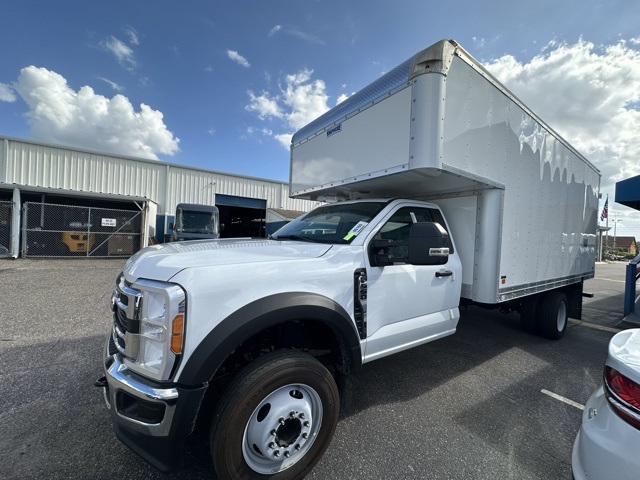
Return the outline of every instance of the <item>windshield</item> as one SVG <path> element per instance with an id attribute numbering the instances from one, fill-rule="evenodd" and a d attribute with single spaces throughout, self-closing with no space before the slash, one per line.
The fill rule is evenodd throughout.
<path id="1" fill-rule="evenodd" d="M 277 240 L 288 239 L 322 243 L 347 244 L 351 242 L 369 222 L 373 218 L 384 208 L 386 202 L 365 202 L 361 203 L 339 203 L 322 206 L 295 220 L 284 226 L 270 237 Z"/>
<path id="2" fill-rule="evenodd" d="M 191 211 L 179 209 L 176 216 L 176 231 L 187 233 L 208 234 L 214 234 L 218 233 L 218 212 Z"/>

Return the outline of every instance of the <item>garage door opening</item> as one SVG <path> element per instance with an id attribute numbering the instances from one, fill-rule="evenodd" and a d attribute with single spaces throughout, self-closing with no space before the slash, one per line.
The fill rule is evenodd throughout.
<path id="1" fill-rule="evenodd" d="M 215 203 L 219 210 L 221 229 L 221 238 L 254 237 L 260 237 L 264 238 L 266 235 L 266 200 L 217 194 L 215 198 Z"/>

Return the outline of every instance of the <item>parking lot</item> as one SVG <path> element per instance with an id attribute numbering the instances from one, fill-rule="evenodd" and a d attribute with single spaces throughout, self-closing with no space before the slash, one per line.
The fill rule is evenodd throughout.
<path id="1" fill-rule="evenodd" d="M 367 364 L 359 376 L 328 451 L 308 479 L 571 479 L 571 447 L 580 423 L 581 407 L 599 384 L 608 341 L 621 325 L 625 270 L 625 263 L 597 264 L 595 279 L 586 282 L 585 290 L 596 295 L 585 300 L 583 322 L 572 322 L 563 340 L 554 342 L 521 331 L 517 316 L 471 308 L 463 314 L 457 335 Z M 192 445 L 184 471 L 164 477 L 116 440 L 100 390 L 92 385 L 101 372 L 103 342 L 111 322 L 108 305 L 114 279 L 123 266 L 124 260 L 1 260 L 0 265 L 1 292 L 0 333 L 0 478 L 14 479 L 213 478 L 205 443 Z"/>

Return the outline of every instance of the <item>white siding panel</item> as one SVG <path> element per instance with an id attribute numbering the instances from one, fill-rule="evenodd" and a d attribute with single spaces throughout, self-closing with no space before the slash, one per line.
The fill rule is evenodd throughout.
<path id="1" fill-rule="evenodd" d="M 0 137 L 3 143 L 0 153 L 0 182 L 27 186 L 149 198 L 158 204 L 158 213 L 174 213 L 177 203 L 189 203 L 212 204 L 216 194 L 222 194 L 266 200 L 268 208 L 276 208 L 300 211 L 307 211 L 317 206 L 319 202 L 288 198 L 289 187 L 287 183 L 180 166 L 166 163 L 128 157 L 121 157 L 95 152 L 78 150 L 62 146 L 41 144 L 12 138 Z"/>

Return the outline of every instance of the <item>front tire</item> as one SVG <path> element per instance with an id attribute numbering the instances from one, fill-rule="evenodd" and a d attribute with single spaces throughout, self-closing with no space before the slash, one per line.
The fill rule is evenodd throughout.
<path id="1" fill-rule="evenodd" d="M 307 475 L 320 458 L 330 443 L 336 428 L 339 414 L 339 393 L 331 373 L 318 361 L 309 355 L 293 350 L 281 350 L 266 354 L 248 365 L 234 378 L 222 398 L 211 426 L 210 439 L 211 453 L 215 469 L 219 479 L 300 479 Z"/>

